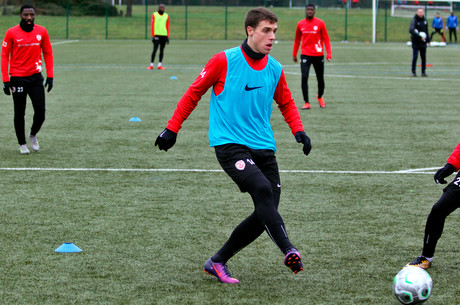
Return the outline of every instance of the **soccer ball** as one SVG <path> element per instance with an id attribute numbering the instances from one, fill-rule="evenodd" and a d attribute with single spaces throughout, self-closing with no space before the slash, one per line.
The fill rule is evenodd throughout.
<path id="1" fill-rule="evenodd" d="M 432 291 L 432 280 L 428 272 L 421 268 L 416 266 L 408 266 L 399 271 L 395 277 L 393 283 L 393 291 L 397 299 L 403 304 L 417 304 L 425 302 L 430 296 Z"/>
<path id="2" fill-rule="evenodd" d="M 427 35 L 425 32 L 420 32 L 419 34 L 422 39 L 426 39 Z"/>

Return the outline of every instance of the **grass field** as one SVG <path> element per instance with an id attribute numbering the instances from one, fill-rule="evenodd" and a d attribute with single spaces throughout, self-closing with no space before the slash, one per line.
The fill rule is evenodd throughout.
<path id="1" fill-rule="evenodd" d="M 106 23 L 106 17 L 83 17 L 69 16 L 67 32 L 67 17 L 43 16 L 37 16 L 36 23 L 45 26 L 53 39 L 112 39 L 141 39 L 150 38 L 150 17 L 157 7 L 152 5 L 148 7 L 146 23 L 145 6 L 134 6 L 132 18 L 120 17 L 110 17 Z M 225 7 L 211 6 L 190 6 L 186 8 L 182 6 L 167 6 L 167 11 L 170 16 L 170 34 L 171 40 L 181 40 L 185 39 L 198 40 L 222 40 L 226 39 L 233 40 L 244 39 L 243 24 L 244 15 L 250 7 L 228 7 L 227 14 L 227 28 L 225 22 Z M 372 14 L 371 9 L 348 9 L 346 18 L 344 9 L 319 7 L 316 12 L 316 17 L 323 19 L 326 23 L 331 41 L 340 41 L 361 42 L 372 41 Z M 279 7 L 272 8 L 279 18 L 278 40 L 293 41 L 297 22 L 306 16 L 303 8 L 296 8 L 292 9 Z M 409 32 L 410 18 L 398 18 L 390 16 L 390 9 L 388 9 L 386 36 L 387 41 L 402 42 L 409 40 Z M 376 31 L 376 41 L 381 42 L 385 41 L 385 12 L 383 8 L 378 11 Z M 17 24 L 19 20 L 18 16 L 1 16 L 0 21 L 0 30 L 1 36 L 8 28 Z M 127 6 L 122 6 L 118 8 L 125 11 Z"/>
<path id="2" fill-rule="evenodd" d="M 398 304 L 391 290 L 394 274 L 421 252 L 424 224 L 432 205 L 441 196 L 442 186 L 433 183 L 432 174 L 443 165 L 458 141 L 460 54 L 457 47 L 428 49 L 428 78 L 410 78 L 411 49 L 401 43 L 369 45 L 332 43 L 334 61 L 326 64 L 326 110 L 313 103 L 313 110 L 300 112 L 313 146 L 311 154 L 306 158 L 275 106 L 272 122 L 278 146 L 277 154 L 283 187 L 280 209 L 291 239 L 303 255 L 306 271 L 296 276 L 282 264 L 283 256 L 266 234 L 229 261 L 230 272 L 242 282 L 235 286 L 224 285 L 202 271 L 203 264 L 224 242 L 236 224 L 252 211 L 252 204 L 248 194 L 241 194 L 231 180 L 222 172 L 207 141 L 208 92 L 180 131 L 176 145 L 166 153 L 153 147 L 154 140 L 166 125 L 179 99 L 213 53 L 238 44 L 242 41 L 172 41 L 166 50 L 165 71 L 147 71 L 151 48 L 151 42 L 139 40 L 54 41 L 55 67 L 55 86 L 47 98 L 47 120 L 38 136 L 41 147 L 40 152 L 24 156 L 19 154 L 13 128 L 12 98 L 1 94 L 0 183 L 0 304 Z M 460 304 L 459 224 L 460 213 L 449 215 L 430 273 L 434 283 L 433 294 L 426 304 Z M 299 67 L 291 62 L 291 42 L 280 41 L 271 52 L 284 66 L 288 83 L 298 106 L 302 105 Z M 64 242 L 72 242 L 84 251 L 77 254 L 58 254 L 53 251 Z M 28 103 L 26 130 L 30 128 L 33 107 Z M 312 98 L 317 86 L 313 73 L 311 77 Z M 143 122 L 129 122 L 132 116 L 138 116 Z"/>

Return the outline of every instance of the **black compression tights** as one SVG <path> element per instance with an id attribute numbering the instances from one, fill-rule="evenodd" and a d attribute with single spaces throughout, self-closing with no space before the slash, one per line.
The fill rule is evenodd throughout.
<path id="1" fill-rule="evenodd" d="M 221 249 L 212 257 L 213 261 L 224 263 L 240 250 L 250 244 L 256 239 L 266 230 L 272 239 L 283 252 L 293 247 L 288 238 L 285 228 L 283 220 L 277 210 L 279 204 L 280 194 L 279 188 L 271 185 L 262 173 L 253 175 L 246 180 L 245 184 L 253 200 L 255 208 L 254 212 L 244 220 L 235 228 L 230 237 Z"/>
<path id="2" fill-rule="evenodd" d="M 433 257 L 437 243 L 442 234 L 445 222 L 447 216 L 460 207 L 460 202 L 458 192 L 451 191 L 447 190 L 443 194 L 436 204 L 434 204 L 430 213 L 427 219 L 425 230 L 424 243 L 423 248 L 422 255 L 426 257 Z"/>

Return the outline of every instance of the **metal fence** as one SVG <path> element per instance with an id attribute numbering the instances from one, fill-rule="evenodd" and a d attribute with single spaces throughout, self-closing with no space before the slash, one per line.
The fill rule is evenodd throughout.
<path id="1" fill-rule="evenodd" d="M 204 5 L 205 0 L 187 0 L 187 2 L 195 2 L 203 5 L 179 5 L 167 4 L 180 2 L 184 0 L 153 0 L 145 2 L 141 0 L 133 0 L 132 17 L 125 17 L 126 9 L 126 0 L 106 0 L 106 15 L 98 17 L 92 16 L 76 16 L 68 6 L 60 16 L 51 16 L 41 12 L 37 16 L 37 23 L 45 26 L 53 39 L 150 39 L 150 19 L 152 14 L 158 7 L 158 3 L 166 3 L 166 10 L 171 18 L 171 39 L 183 39 L 240 40 L 245 38 L 243 26 L 244 15 L 250 8 L 263 4 L 270 7 L 279 16 L 277 39 L 282 40 L 293 40 L 296 23 L 305 16 L 303 2 L 302 6 L 290 8 L 289 0 L 270 0 L 275 2 L 271 3 L 266 0 L 245 0 L 245 6 L 229 5 L 244 1 L 230 0 L 212 0 L 213 6 Z M 353 6 L 353 0 L 349 0 L 341 5 L 335 0 L 313 0 L 326 6 L 317 6 L 317 16 L 326 22 L 331 41 L 359 41 L 363 42 L 372 41 L 372 9 L 367 7 L 371 0 L 361 0 Z M 406 18 L 391 18 L 389 2 L 380 1 L 379 6 L 377 24 L 377 42 L 394 41 L 409 41 L 408 29 L 410 21 Z M 0 21 L 0 32 L 5 32 L 7 28 L 18 24 L 18 17 L 13 8 L 8 9 L 13 12 L 10 16 L 1 16 Z M 109 7 L 114 3 L 119 13 L 115 16 L 109 16 Z M 40 1 L 36 7 L 41 8 Z"/>

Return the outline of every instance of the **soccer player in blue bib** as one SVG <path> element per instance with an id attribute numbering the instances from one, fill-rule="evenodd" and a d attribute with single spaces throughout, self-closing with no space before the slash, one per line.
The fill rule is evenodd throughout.
<path id="1" fill-rule="evenodd" d="M 194 109 L 201 97 L 213 86 L 211 97 L 209 116 L 209 145 L 214 148 L 218 161 L 224 170 L 238 186 L 241 191 L 250 193 L 254 206 L 254 212 L 239 224 L 233 231 L 226 243 L 212 256 L 205 262 L 204 271 L 218 278 L 222 283 L 240 283 L 236 278 L 232 278 L 227 267 L 227 261 L 239 251 L 250 244 L 265 231 L 284 254 L 284 264 L 296 274 L 303 269 L 300 253 L 289 240 L 283 220 L 278 211 L 281 189 L 281 184 L 277 162 L 275 156 L 276 146 L 270 120 L 274 99 L 297 142 L 302 143 L 304 155 L 308 155 L 311 149 L 310 139 L 305 132 L 297 109 L 286 81 L 282 66 L 269 55 L 274 43 L 278 20 L 275 14 L 266 8 L 254 8 L 247 13 L 245 23 L 247 38 L 242 45 L 219 53 L 212 57 L 178 103 L 175 111 L 166 128 L 157 138 L 155 144 L 162 150 L 168 151 L 175 143 L 177 135 L 183 123 Z"/>

